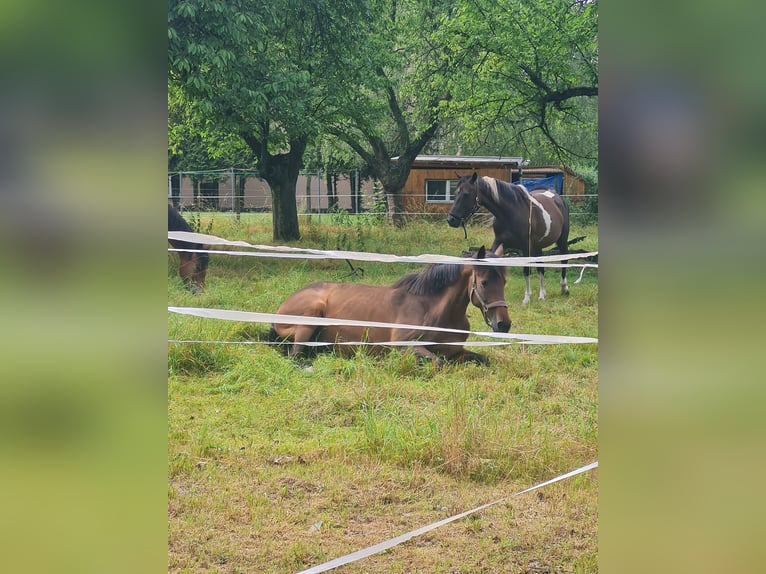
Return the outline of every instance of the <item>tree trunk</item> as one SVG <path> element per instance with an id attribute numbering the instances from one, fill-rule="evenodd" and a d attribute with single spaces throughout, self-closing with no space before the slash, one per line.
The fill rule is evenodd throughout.
<path id="1" fill-rule="evenodd" d="M 328 169 L 325 173 L 326 190 L 328 202 L 328 211 L 332 212 L 337 205 L 337 199 L 334 192 L 332 176 Z"/>
<path id="2" fill-rule="evenodd" d="M 397 228 L 404 228 L 406 224 L 406 221 L 404 213 L 404 203 L 401 189 L 394 191 L 390 191 L 385 188 L 389 223 Z"/>
<path id="3" fill-rule="evenodd" d="M 290 141 L 290 151 L 274 156 L 270 156 L 263 171 L 263 177 L 271 188 L 272 203 L 273 237 L 274 241 L 294 241 L 300 239 L 300 234 L 297 209 L 296 189 L 299 171 L 306 146 L 306 140 Z"/>
<path id="4" fill-rule="evenodd" d="M 286 177 L 280 177 L 278 178 L 272 178 L 269 182 L 272 198 L 273 239 L 276 241 L 291 241 L 300 239 L 300 234 L 298 222 L 295 186 L 297 182 L 297 178 L 293 179 Z"/>
<path id="5" fill-rule="evenodd" d="M 352 192 L 352 210 L 354 214 L 360 213 L 360 192 L 359 171 L 357 170 L 352 173 L 350 179 L 350 184 Z"/>
<path id="6" fill-rule="evenodd" d="M 405 164 L 395 170 L 389 170 L 381 180 L 385 194 L 387 204 L 388 220 L 390 224 L 397 228 L 404 228 L 406 224 L 405 210 L 403 190 L 405 184 L 410 170 L 410 164 Z"/>

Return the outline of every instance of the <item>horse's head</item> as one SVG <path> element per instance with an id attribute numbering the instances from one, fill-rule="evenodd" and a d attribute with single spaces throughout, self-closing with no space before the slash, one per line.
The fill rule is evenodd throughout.
<path id="1" fill-rule="evenodd" d="M 185 284 L 194 294 L 205 290 L 205 286 L 206 273 L 210 256 L 206 253 L 196 252 L 180 252 L 180 264 L 179 273 Z M 191 245 L 194 247 L 204 247 L 200 245 Z"/>
<path id="2" fill-rule="evenodd" d="M 485 265 L 472 265 L 472 271 L 470 299 L 474 306 L 480 309 L 486 323 L 496 332 L 506 332 L 510 330 L 511 322 L 504 297 L 504 291 L 506 282 L 505 273 L 505 267 Z M 487 257 L 497 257 L 502 255 L 502 244 L 495 253 L 487 253 L 483 246 L 476 252 L 472 254 L 472 259 L 483 259 Z"/>
<path id="3" fill-rule="evenodd" d="M 475 172 L 470 176 L 464 176 L 460 177 L 455 194 L 455 198 L 451 209 L 447 217 L 447 222 L 452 227 L 459 227 L 479 208 L 478 197 L 478 176 Z"/>

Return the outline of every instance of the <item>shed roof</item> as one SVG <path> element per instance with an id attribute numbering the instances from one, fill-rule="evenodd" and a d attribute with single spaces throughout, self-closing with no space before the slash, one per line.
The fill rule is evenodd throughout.
<path id="1" fill-rule="evenodd" d="M 524 166 L 526 174 L 530 172 L 537 173 L 555 173 L 560 172 L 567 173 L 572 176 L 582 179 L 579 175 L 570 168 L 566 166 L 562 165 L 547 166 L 535 165 Z"/>
<path id="2" fill-rule="evenodd" d="M 418 155 L 413 162 L 413 166 L 428 165 L 454 165 L 456 164 L 464 166 L 495 165 L 520 165 L 524 166 L 528 164 L 528 160 L 518 157 L 488 156 L 455 156 L 433 155 Z M 391 157 L 392 162 L 398 162 L 399 156 Z"/>

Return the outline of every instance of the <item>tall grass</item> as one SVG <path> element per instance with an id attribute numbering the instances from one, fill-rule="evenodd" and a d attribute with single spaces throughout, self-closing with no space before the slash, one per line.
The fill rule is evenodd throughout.
<path id="1" fill-rule="evenodd" d="M 168 345 L 170 570 L 287 572 L 420 525 L 473 504 L 597 459 L 597 350 L 595 346 L 513 346 L 489 348 L 490 366 L 451 365 L 439 370 L 404 351 L 380 356 L 364 349 L 350 356 L 333 353 L 319 354 L 308 371 L 266 345 L 193 343 Z M 534 525 L 514 516 L 485 528 L 481 519 L 449 536 L 451 549 L 440 548 L 399 559 L 402 553 L 377 559 L 347 571 L 432 571 L 436 560 L 448 560 L 462 572 L 522 570 L 533 559 L 564 571 L 595 572 L 596 483 L 593 475 L 573 485 L 562 485 L 550 491 L 559 503 Z M 168 304 L 272 312 L 289 293 L 315 280 L 329 280 L 389 284 L 418 265 L 358 263 L 365 274 L 345 277 L 351 269 L 343 261 L 297 260 L 212 255 L 206 292 L 192 296 L 177 277 L 177 260 L 168 256 Z M 492 229 L 469 225 L 468 237 L 440 222 L 415 221 L 403 230 L 325 215 L 303 222 L 300 246 L 407 254 L 431 253 L 452 254 L 492 241 Z M 522 270 L 511 268 L 506 293 L 514 332 L 598 336 L 597 273 L 587 272 L 568 298 L 558 294 L 558 273 L 548 273 L 548 300 L 524 306 Z M 209 341 L 259 341 L 269 326 L 219 321 L 169 314 L 169 338 Z M 218 213 L 211 224 L 214 235 L 258 243 L 272 243 L 269 215 L 244 213 L 240 221 Z M 597 250 L 597 228 L 574 228 L 573 235 L 586 235 L 582 249 Z M 468 314 L 473 328 L 482 328 L 481 312 L 471 307 Z M 560 544 L 561 520 L 576 541 Z M 505 536 L 516 540 L 499 553 Z M 400 525 L 402 512 L 412 519 Z M 535 498 L 517 504 L 536 505 Z"/>

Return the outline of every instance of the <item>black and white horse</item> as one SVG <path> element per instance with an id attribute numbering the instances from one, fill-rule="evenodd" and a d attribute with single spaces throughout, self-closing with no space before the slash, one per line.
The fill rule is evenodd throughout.
<path id="1" fill-rule="evenodd" d="M 530 192 L 525 187 L 488 177 L 479 177 L 475 174 L 460 177 L 453 204 L 447 218 L 450 227 L 460 227 L 482 205 L 494 215 L 494 242 L 489 251 L 494 252 L 499 246 L 520 251 L 525 257 L 542 255 L 542 249 L 555 243 L 561 254 L 568 254 L 569 214 L 567 205 L 555 191 L 549 188 L 535 189 Z M 528 305 L 531 295 L 529 267 L 523 267 L 526 287 L 523 303 Z M 546 295 L 544 284 L 544 268 L 538 266 L 539 288 L 539 299 L 544 299 Z M 561 267 L 561 294 L 569 295 L 566 277 L 567 267 Z"/>

